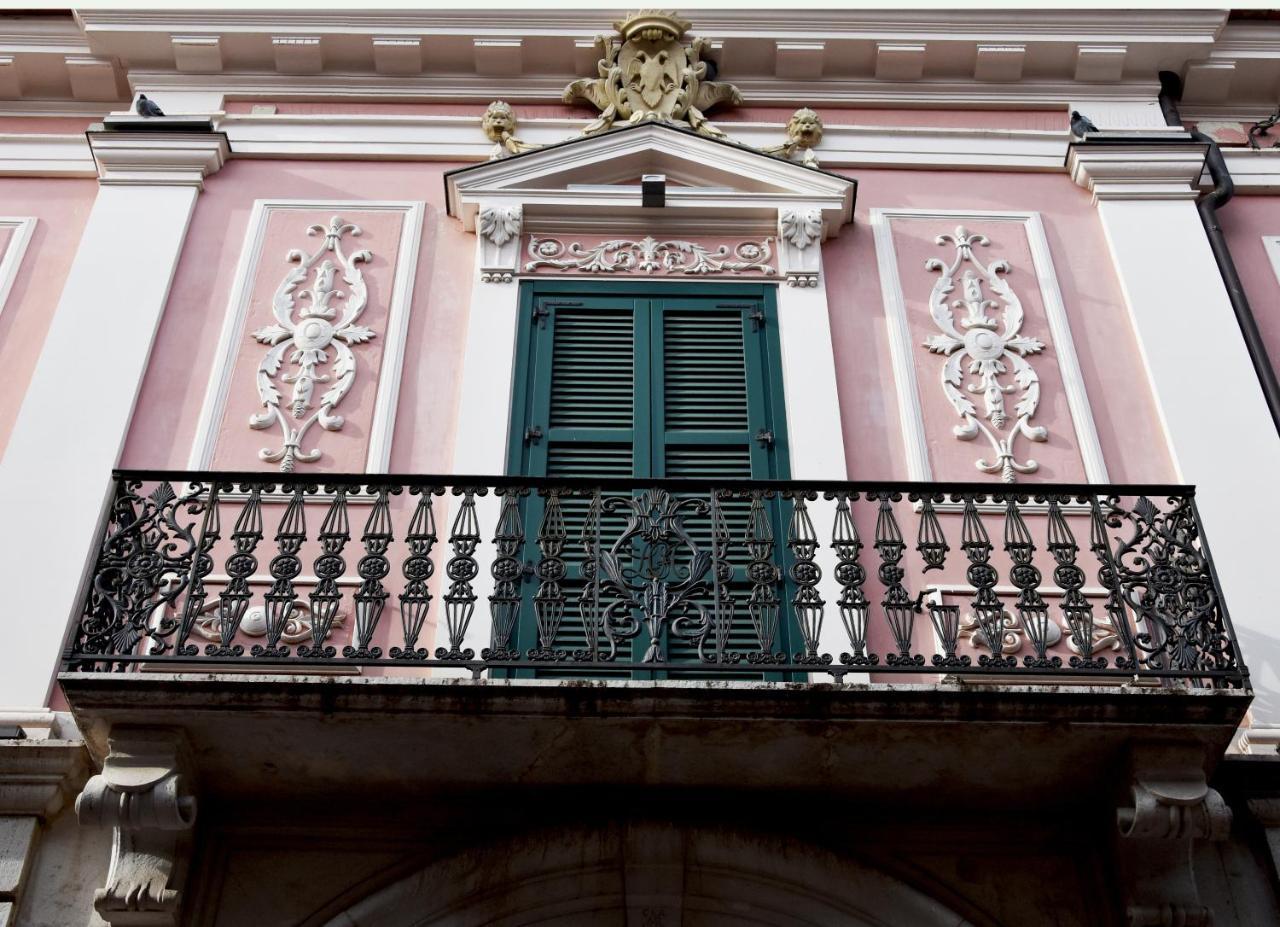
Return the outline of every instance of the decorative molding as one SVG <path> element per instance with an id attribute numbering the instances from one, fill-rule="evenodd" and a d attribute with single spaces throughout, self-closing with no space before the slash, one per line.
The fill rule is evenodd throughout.
<path id="1" fill-rule="evenodd" d="M 655 10 L 643 10 L 613 24 L 618 37 L 602 35 L 595 40 L 600 55 L 597 78 L 573 80 L 563 91 L 563 101 L 585 100 L 600 110 L 600 116 L 583 129 L 584 136 L 606 131 L 622 120 L 632 124 L 653 120 L 686 127 L 706 136 L 723 137 L 725 133 L 708 122 L 703 112 L 723 103 L 734 105 L 743 102 L 739 90 L 731 84 L 707 79 L 708 64 L 702 59 L 710 44 L 705 39 L 695 38 L 687 45 L 680 41 L 692 24 L 672 13 Z"/>
<path id="2" fill-rule="evenodd" d="M 1091 191 L 1095 203 L 1106 200 L 1194 200 L 1199 194 L 1198 185 L 1203 172 L 1208 145 L 1188 140 L 1173 142 L 1157 139 L 1148 143 L 1125 136 L 1114 138 L 1115 144 L 1098 144 L 1097 140 L 1107 140 L 1109 132 L 1090 134 L 1090 140 L 1069 145 L 1066 166 L 1074 182 Z"/>
<path id="3" fill-rule="evenodd" d="M 97 177 L 98 169 L 90 147 L 84 135 L 0 133 L 0 176 Z"/>
<path id="4" fill-rule="evenodd" d="M 226 134 L 220 132 L 114 131 L 92 128 L 86 134 L 98 169 L 99 183 L 105 185 L 169 185 L 192 186 L 202 190 L 204 178 L 222 168 L 231 151 Z"/>
<path id="5" fill-rule="evenodd" d="M 484 206 L 477 212 L 476 229 L 480 240 L 481 280 L 485 282 L 510 283 L 519 269 L 519 255 L 523 216 L 522 206 Z"/>
<path id="6" fill-rule="evenodd" d="M 0 258 L 0 315 L 4 311 L 10 292 L 19 272 L 24 257 L 38 220 L 33 217 L 0 217 L 0 229 L 8 228 L 12 230 L 3 254 Z"/>
<path id="7" fill-rule="evenodd" d="M 811 246 L 821 241 L 824 231 L 824 224 L 821 209 L 780 209 L 778 215 L 778 235 L 780 268 L 789 286 L 814 287 L 818 286 L 821 264 L 821 248 Z"/>
<path id="8" fill-rule="evenodd" d="M 756 272 L 769 276 L 777 273 L 771 262 L 773 255 L 770 237 L 757 241 L 742 241 L 732 247 L 721 245 L 713 251 L 693 240 L 657 240 L 648 235 L 639 240 L 611 239 L 588 248 L 575 241 L 566 247 L 560 239 L 531 237 L 525 253 L 531 259 L 524 264 L 524 271 L 529 272 L 545 267 L 589 273 L 637 272 L 646 274 L 681 275 L 734 274 Z"/>
<path id="9" fill-rule="evenodd" d="M 940 273 L 929 298 L 930 315 L 942 333 L 930 336 L 923 345 L 946 358 L 941 371 L 941 388 L 962 422 L 953 429 L 957 439 L 969 441 L 983 434 L 996 452 L 995 460 L 978 459 L 975 466 L 984 473 L 1000 473 L 1003 482 L 1013 483 L 1017 473 L 1035 473 L 1039 465 L 1033 458 L 1019 464 L 1012 447 L 1019 433 L 1035 443 L 1047 440 L 1047 429 L 1029 424 L 1039 405 L 1040 379 L 1026 357 L 1043 351 L 1045 343 L 1020 333 L 1025 317 L 1021 302 L 1002 275 L 1011 269 L 1003 258 L 984 265 L 974 253 L 973 246 L 990 244 L 985 234 L 971 234 L 961 225 L 951 234 L 940 234 L 935 240 L 938 245 L 953 243 L 957 253 L 950 264 L 936 258 L 927 259 L 925 269 Z M 1003 305 L 1003 330 L 997 333 L 997 322 L 986 314 L 997 305 L 983 293 L 984 283 Z M 1016 389 L 1021 390 L 1010 429 L 1004 430 L 1010 419 L 1005 397 Z M 956 290 L 955 275 L 967 263 L 961 282 L 963 297 L 948 303 L 948 297 Z M 984 413 L 979 417 L 974 403 L 966 393 L 983 395 Z M 963 307 L 966 313 L 957 329 L 953 310 Z M 1007 385 L 1000 378 L 1011 369 L 1013 384 Z M 978 383 L 966 382 L 966 357 L 968 374 L 975 375 Z"/>
<path id="10" fill-rule="evenodd" d="M 304 450 L 301 443 L 314 423 L 331 432 L 342 429 L 345 419 L 332 413 L 354 384 L 358 366 L 351 347 L 375 339 L 375 331 L 355 323 L 367 305 L 368 293 L 359 264 L 373 260 L 371 252 L 361 249 L 347 256 L 340 241 L 347 232 L 358 237 L 362 229 L 334 215 L 328 227 L 316 223 L 307 228 L 307 235 L 324 234 L 324 242 L 311 254 L 292 248 L 285 259 L 299 265 L 287 272 L 272 298 L 272 310 L 276 322 L 251 333 L 255 340 L 270 347 L 259 364 L 255 377 L 259 399 L 267 411 L 250 415 L 249 426 L 259 431 L 279 424 L 284 442 L 279 450 L 262 449 L 258 454 L 263 461 L 280 463 L 281 472 L 292 472 L 297 462 L 314 462 L 322 456 L 319 448 Z M 279 375 L 279 382 L 294 384 L 288 412 L 301 423 L 294 427 L 281 409 L 281 395 L 276 379 L 286 361 L 297 367 L 297 372 Z M 308 302 L 299 309 L 296 322 L 293 317 L 297 305 L 293 293 L 315 267 L 312 285 L 297 294 Z M 312 404 L 315 386 L 332 381 L 333 385 L 323 393 L 318 408 Z M 320 366 L 328 361 L 330 348 L 336 356 L 330 373 L 320 372 Z M 344 292 L 334 286 L 339 269 L 348 290 Z M 344 308 L 340 320 L 332 321 L 339 311 L 333 301 L 342 299 Z M 326 258 L 316 266 L 322 256 L 332 253 L 339 265 Z"/>
<path id="11" fill-rule="evenodd" d="M 1198 745 L 1135 744 L 1130 751 L 1130 797 L 1117 808 L 1118 858 L 1124 876 L 1127 921 L 1130 927 L 1164 927 L 1173 923 L 1185 927 L 1213 927 L 1213 911 L 1201 902 L 1195 880 L 1192 845 L 1199 840 L 1222 841 L 1228 837 L 1233 813 L 1219 794 L 1208 786 L 1204 771 L 1205 756 Z"/>
<path id="12" fill-rule="evenodd" d="M 0 817 L 17 815 L 48 818 L 57 813 L 69 798 L 79 792 L 90 771 L 90 761 L 83 743 L 78 740 L 47 739 L 43 740 L 24 740 L 5 745 L 0 751 Z"/>
<path id="13" fill-rule="evenodd" d="M 258 274 L 269 217 L 276 212 L 348 212 L 392 211 L 404 214 L 395 258 L 395 269 L 388 305 L 388 315 L 366 461 L 367 473 L 387 472 L 397 400 L 399 393 L 410 308 L 423 222 L 424 204 L 419 201 L 349 201 L 279 199 L 254 201 L 235 275 L 206 395 L 196 429 L 190 460 L 191 469 L 210 469 L 219 427 L 225 415 L 232 374 L 243 342 L 254 281 Z"/>
<path id="14" fill-rule="evenodd" d="M 869 216 L 875 239 L 878 266 L 907 459 L 908 479 L 927 482 L 933 479 L 915 364 L 915 345 L 908 325 L 905 300 L 891 228 L 893 219 L 933 219 L 959 223 L 987 223 L 993 221 L 1011 221 L 1021 224 L 1026 234 L 1047 323 L 1074 426 L 1076 442 L 1088 482 L 1107 483 L 1107 471 L 1054 266 L 1040 215 L 1036 212 L 966 210 L 961 211 L 906 208 L 872 208 Z"/>
<path id="15" fill-rule="evenodd" d="M 114 831 L 113 853 L 105 887 L 95 892 L 94 907 L 108 925 L 171 927 L 178 922 L 196 809 L 188 747 L 182 733 L 178 730 L 117 726 L 109 734 L 109 750 L 101 773 L 90 779 L 75 804 L 81 825 L 111 827 Z"/>
<path id="16" fill-rule="evenodd" d="M 294 602 L 279 640 L 290 645 L 312 640 L 313 617 L 310 604 L 300 599 Z M 206 605 L 192 627 L 193 632 L 200 637 L 213 642 L 221 642 L 219 602 L 212 602 Z M 265 637 L 267 633 L 267 618 L 265 606 L 251 606 L 245 611 L 237 632 L 251 638 Z M 332 637 L 332 630 L 345 627 L 346 613 L 338 611 L 331 620 L 330 631 L 325 634 L 325 638 Z"/>

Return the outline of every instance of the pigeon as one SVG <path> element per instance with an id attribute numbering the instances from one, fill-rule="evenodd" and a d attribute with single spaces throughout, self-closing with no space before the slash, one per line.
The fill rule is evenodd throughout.
<path id="1" fill-rule="evenodd" d="M 1095 133 L 1099 131 L 1098 127 L 1087 117 L 1082 115 L 1078 111 L 1072 110 L 1070 117 L 1070 128 L 1073 136 L 1083 138 L 1089 133 Z"/>
<path id="2" fill-rule="evenodd" d="M 135 109 L 138 114 L 144 118 L 161 117 L 165 115 L 159 106 L 144 95 L 146 94 L 140 94 L 135 105 Z"/>

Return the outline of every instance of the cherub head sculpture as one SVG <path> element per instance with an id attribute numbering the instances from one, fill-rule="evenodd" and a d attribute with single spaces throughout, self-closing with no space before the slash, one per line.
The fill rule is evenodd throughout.
<path id="1" fill-rule="evenodd" d="M 788 142 L 802 148 L 813 149 L 821 142 L 823 135 L 823 124 L 818 114 L 812 109 L 806 107 L 797 110 L 790 119 L 787 126 L 787 134 Z"/>
<path id="2" fill-rule="evenodd" d="M 504 101 L 498 100 L 491 103 L 482 117 L 482 128 L 487 138 L 500 144 L 506 139 L 514 135 L 516 128 L 516 118 L 512 107 Z"/>

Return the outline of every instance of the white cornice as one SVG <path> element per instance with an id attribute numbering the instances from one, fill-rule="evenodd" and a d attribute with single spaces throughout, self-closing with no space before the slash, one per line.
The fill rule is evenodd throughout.
<path id="1" fill-rule="evenodd" d="M 1095 202 L 1112 199 L 1129 200 L 1187 200 L 1197 198 L 1208 145 L 1187 142 L 1178 143 L 1116 144 L 1081 143 L 1070 146 L 1066 167 L 1076 183 L 1092 192 Z"/>
<path id="2" fill-rule="evenodd" d="M 162 132 L 90 130 L 87 135 L 97 165 L 100 183 L 105 185 L 192 186 L 202 188 L 204 178 L 222 167 L 230 151 L 226 135 L 219 132 Z"/>
<path id="3" fill-rule="evenodd" d="M 97 175 L 96 165 L 84 134 L 34 134 L 2 133 L 0 137 L 0 176 L 52 176 L 93 177 Z"/>
<path id="4" fill-rule="evenodd" d="M 227 133 L 236 156 L 387 160 L 486 160 L 493 144 L 481 133 L 478 116 L 292 115 L 227 114 L 216 118 L 216 127 Z M 841 125 L 828 125 L 817 153 L 825 167 L 905 167 L 939 169 L 991 169 L 1060 171 L 1070 135 L 1067 131 Z M 520 137 L 526 141 L 546 145 L 576 137 L 588 119 L 526 119 L 520 122 Z M 732 139 L 754 149 L 781 142 L 786 126 L 781 123 L 727 123 L 723 126 Z"/>
<path id="5" fill-rule="evenodd" d="M 1222 149 L 1236 192 L 1243 195 L 1280 193 L 1280 149 Z M 1206 175 L 1202 183 L 1212 186 Z"/>

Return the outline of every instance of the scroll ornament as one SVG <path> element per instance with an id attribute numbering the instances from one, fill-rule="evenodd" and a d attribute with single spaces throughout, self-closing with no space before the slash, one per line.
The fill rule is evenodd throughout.
<path id="1" fill-rule="evenodd" d="M 282 446 L 275 450 L 264 448 L 258 454 L 263 461 L 280 463 L 281 472 L 292 472 L 297 462 L 314 462 L 322 455 L 318 448 L 304 450 L 301 443 L 314 423 L 328 431 L 341 430 L 345 419 L 333 411 L 352 388 L 358 366 L 351 346 L 374 339 L 375 331 L 356 323 L 367 304 L 368 290 L 359 265 L 373 259 L 368 249 L 345 254 L 341 241 L 345 234 L 361 235 L 360 228 L 334 216 L 327 227 L 317 224 L 308 227 L 307 235 L 324 234 L 324 243 L 310 256 L 297 249 L 289 251 L 285 260 L 299 265 L 288 272 L 273 296 L 272 311 L 277 321 L 252 333 L 253 339 L 271 347 L 260 362 L 256 377 L 258 394 L 265 411 L 251 415 L 249 426 L 260 431 L 278 423 L 282 433 Z M 278 383 L 292 384 L 292 395 L 285 412 Z M 312 285 L 296 293 L 304 303 L 300 308 L 293 293 L 315 267 Z M 315 406 L 314 389 L 320 384 L 331 384 Z M 345 293 L 334 284 L 340 270 L 347 289 Z M 334 363 L 326 370 L 330 349 L 334 352 Z M 346 300 L 338 321 L 339 301 Z M 290 370 L 282 374 L 287 357 Z M 321 257 L 331 253 L 336 260 Z"/>
<path id="2" fill-rule="evenodd" d="M 926 270 L 940 272 L 929 299 L 931 317 L 943 334 L 929 336 L 923 346 L 947 358 L 941 370 L 942 391 L 962 421 L 952 430 L 959 440 L 972 440 L 981 434 L 989 441 L 996 455 L 992 461 L 981 457 L 975 464 L 980 471 L 1000 474 L 1005 483 L 1015 482 L 1017 473 L 1032 473 L 1040 466 L 1033 458 L 1019 462 L 1012 447 L 1018 435 L 1039 443 L 1048 439 L 1047 429 L 1029 424 L 1040 402 L 1039 377 L 1026 358 L 1044 351 L 1045 343 L 1021 333 L 1025 315 L 1019 299 L 1002 275 L 1010 271 L 1008 262 L 1000 259 L 985 265 L 974 255 L 973 246 L 990 244 L 987 236 L 971 234 L 961 225 L 953 235 L 938 235 L 937 244 L 954 243 L 957 255 L 949 265 L 937 258 L 926 260 Z M 967 265 L 960 280 L 962 298 L 948 301 L 955 288 L 955 277 L 962 265 Z M 1017 396 L 1011 420 L 1005 397 L 1016 392 Z M 986 313 L 1003 304 L 1001 324 Z M 981 395 L 984 409 L 980 415 L 970 395 Z M 965 312 L 957 329 L 953 309 Z M 984 296 L 984 284 L 999 301 Z"/>
<path id="3" fill-rule="evenodd" d="M 578 241 L 566 246 L 558 239 L 531 237 L 527 249 L 526 273 L 545 267 L 591 273 L 632 272 L 696 275 L 726 273 L 759 272 L 767 276 L 777 273 L 770 263 L 772 256 L 771 240 L 767 237 L 759 241 L 741 241 L 730 250 L 729 245 L 721 245 L 713 252 L 698 242 L 682 240 L 659 240 L 647 235 L 640 240 L 612 239 L 585 249 Z"/>

